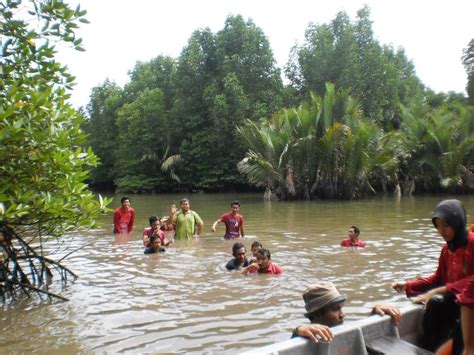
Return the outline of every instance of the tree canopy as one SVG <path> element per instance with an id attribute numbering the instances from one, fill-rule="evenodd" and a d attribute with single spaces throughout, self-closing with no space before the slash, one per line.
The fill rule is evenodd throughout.
<path id="1" fill-rule="evenodd" d="M 104 163 L 93 172 L 91 182 L 99 187 L 115 187 L 120 191 L 135 192 L 204 191 L 231 191 L 265 189 L 267 197 L 276 196 L 282 199 L 305 198 L 358 198 L 381 191 L 390 192 L 399 187 L 403 193 L 448 191 L 469 192 L 473 165 L 470 157 L 473 114 L 461 93 L 436 93 L 424 87 L 403 49 L 381 44 L 374 38 L 369 7 L 363 6 L 352 21 L 345 12 L 339 12 L 331 22 L 307 26 L 304 44 L 294 46 L 284 71 L 288 80 L 284 85 L 265 34 L 252 20 L 232 15 L 226 19 L 223 28 L 214 34 L 208 27 L 194 30 L 178 58 L 159 56 L 148 62 L 138 62 L 130 72 L 130 80 L 122 89 L 107 81 L 93 90 L 88 108 L 89 120 L 84 127 L 90 135 L 89 143 Z M 463 61 L 468 71 L 472 69 L 472 47 L 464 51 Z"/>
<path id="2" fill-rule="evenodd" d="M 472 39 L 464 50 L 462 60 L 464 66 L 467 74 L 467 83 L 466 90 L 468 94 L 470 104 L 474 106 L 474 39 Z"/>
<path id="3" fill-rule="evenodd" d="M 52 275 L 50 267 L 66 268 L 44 256 L 41 246 L 45 238 L 59 237 L 72 230 L 80 228 L 90 228 L 96 225 L 95 219 L 108 202 L 99 200 L 89 191 L 86 182 L 89 169 L 97 165 L 98 161 L 91 148 L 83 149 L 85 137 L 80 128 L 83 121 L 82 115 L 67 103 L 74 79 L 61 64 L 55 60 L 55 51 L 53 43 L 66 43 L 77 50 L 82 50 L 81 40 L 74 35 L 80 22 L 87 22 L 84 17 L 86 12 L 79 8 L 73 9 L 60 1 L 14 1 L 6 0 L 0 2 L 0 31 L 2 39 L 2 53 L 0 86 L 0 246 L 8 257 L 1 262 L 0 291 L 11 294 L 19 284 L 23 290 L 34 289 L 47 292 L 48 278 Z"/>
<path id="4" fill-rule="evenodd" d="M 292 85 L 302 99 L 309 97 L 309 93 L 313 91 L 323 96 L 326 82 L 334 83 L 336 87 L 348 90 L 351 95 L 359 101 L 364 114 L 373 120 L 382 124 L 384 128 L 396 127 L 399 125 L 398 108 L 399 103 L 405 105 L 423 98 L 423 86 L 415 74 L 413 64 L 406 58 L 403 49 L 396 50 L 389 46 L 382 46 L 374 38 L 369 8 L 365 6 L 358 11 L 356 20 L 352 22 L 344 11 L 338 13 L 334 20 L 326 24 L 311 24 L 306 31 L 304 44 L 295 47 L 292 52 L 292 56 L 285 69 L 287 75 Z"/>

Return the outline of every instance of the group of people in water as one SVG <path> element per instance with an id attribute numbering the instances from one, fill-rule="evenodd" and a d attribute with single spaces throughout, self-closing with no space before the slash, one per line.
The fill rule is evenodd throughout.
<path id="1" fill-rule="evenodd" d="M 439 234 L 446 242 L 441 251 L 436 271 L 432 276 L 412 280 L 392 282 L 392 288 L 398 292 L 405 292 L 408 297 L 416 296 L 413 303 L 425 304 L 425 310 L 422 322 L 422 338 L 420 343 L 423 348 L 433 352 L 449 344 L 451 354 L 474 354 L 474 231 L 466 230 L 467 216 L 463 206 L 459 200 L 445 200 L 438 204 L 432 216 L 432 222 Z M 297 327 L 292 335 L 306 337 L 315 342 L 332 340 L 333 335 L 331 327 L 342 324 L 345 315 L 342 309 L 346 296 L 341 294 L 331 282 L 319 282 L 308 287 L 303 294 L 307 317 L 311 323 Z M 176 239 L 186 239 L 199 238 L 203 230 L 203 221 L 195 211 L 190 210 L 189 199 L 183 198 L 180 202 L 180 210 L 173 204 L 170 210 L 170 216 L 161 220 L 155 216 L 149 217 L 150 227 L 143 230 L 143 240 L 146 254 L 161 252 Z M 269 274 L 280 274 L 284 269 L 272 262 L 270 250 L 264 248 L 260 242 L 256 241 L 251 245 L 252 258 L 247 260 L 245 244 L 238 242 L 234 243 L 232 250 L 233 257 L 226 265 L 227 270 L 237 270 L 244 274 L 262 273 Z M 244 238 L 244 219 L 240 214 L 240 202 L 232 201 L 230 212 L 223 214 L 213 224 L 211 231 L 215 233 L 218 223 L 224 223 L 226 228 L 224 239 Z M 135 214 L 128 197 L 122 197 L 122 207 L 117 208 L 114 215 L 114 233 L 130 233 L 133 229 Z M 360 231 L 358 227 L 352 225 L 348 232 L 348 238 L 341 242 L 341 246 L 346 247 L 361 248 L 367 245 L 359 239 Z M 373 314 L 389 314 L 397 325 L 400 321 L 401 315 L 399 308 L 388 305 L 375 305 L 372 309 Z M 164 231 L 172 231 L 174 237 L 167 239 Z"/>

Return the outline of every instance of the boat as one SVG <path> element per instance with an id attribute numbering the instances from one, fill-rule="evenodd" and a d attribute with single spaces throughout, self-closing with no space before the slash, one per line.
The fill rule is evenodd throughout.
<path id="1" fill-rule="evenodd" d="M 281 342 L 244 352 L 245 355 L 265 354 L 280 355 L 304 355 L 308 354 L 323 355 L 337 355 L 341 354 L 348 355 L 383 354 L 410 355 L 410 354 L 427 355 L 433 353 L 419 347 L 417 343 L 421 330 L 421 320 L 425 309 L 420 305 L 411 305 L 400 310 L 402 315 L 400 324 L 396 326 L 388 315 L 373 315 L 363 319 L 338 326 L 333 328 L 334 339 L 330 342 L 314 343 L 305 338 L 297 337 Z"/>

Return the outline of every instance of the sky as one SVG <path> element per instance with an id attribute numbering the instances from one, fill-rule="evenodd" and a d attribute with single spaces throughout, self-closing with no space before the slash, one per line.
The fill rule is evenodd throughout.
<path id="1" fill-rule="evenodd" d="M 92 88 L 101 84 L 108 79 L 122 86 L 129 80 L 128 73 L 135 65 L 137 61 L 146 62 L 159 55 L 166 55 L 177 58 L 195 29 L 209 27 L 214 34 L 221 30 L 228 15 L 241 15 L 246 19 L 250 19 L 261 28 L 269 40 L 277 65 L 282 68 L 286 64 L 291 49 L 295 44 L 304 42 L 304 32 L 310 23 L 326 23 L 334 19 L 338 11 L 345 11 L 353 21 L 359 8 L 366 4 L 370 7 L 375 38 L 381 43 L 404 48 L 406 56 L 415 64 L 416 73 L 425 85 L 437 92 L 455 91 L 465 93 L 467 76 L 461 61 L 463 50 L 474 37 L 474 0 L 325 0 L 198 0 L 83 0 L 78 3 L 88 12 L 86 17 L 91 23 L 81 27 L 77 35 L 83 38 L 83 45 L 87 52 L 78 52 L 68 48 L 59 48 L 58 60 L 69 67 L 71 73 L 76 76 L 76 84 L 70 100 L 75 107 L 87 105 Z M 69 0 L 73 4 L 77 4 L 77 0 Z"/>

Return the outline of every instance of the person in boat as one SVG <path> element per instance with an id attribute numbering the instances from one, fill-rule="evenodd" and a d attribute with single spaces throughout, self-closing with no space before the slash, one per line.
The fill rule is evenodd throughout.
<path id="1" fill-rule="evenodd" d="M 178 212 L 175 205 L 171 205 L 170 214 L 167 224 L 173 224 L 175 231 L 175 238 L 180 239 L 195 239 L 199 238 L 202 233 L 203 229 L 203 222 L 199 215 L 194 211 L 190 209 L 190 203 L 187 198 L 183 198 L 180 202 L 180 209 Z"/>
<path id="2" fill-rule="evenodd" d="M 151 235 L 156 235 L 160 238 L 162 246 L 168 246 L 173 241 L 166 241 L 166 237 L 164 232 L 160 229 L 160 218 L 157 216 L 150 216 L 149 219 L 149 223 L 150 227 L 144 229 L 143 232 L 143 243 L 145 247 L 149 247 L 150 239 Z"/>
<path id="3" fill-rule="evenodd" d="M 333 338 L 331 327 L 343 324 L 345 315 L 342 309 L 345 301 L 347 300 L 347 296 L 339 293 L 333 283 L 329 282 L 319 282 L 306 288 L 303 294 L 306 312 L 305 317 L 309 319 L 311 324 L 300 325 L 294 329 L 292 337 L 300 336 L 305 337 L 316 343 L 321 341 L 330 342 Z M 401 313 L 398 308 L 388 305 L 374 305 L 372 309 L 372 314 L 387 315 L 391 316 L 395 324 L 399 324 L 401 317 Z"/>
<path id="4" fill-rule="evenodd" d="M 117 208 L 114 213 L 114 234 L 127 234 L 132 232 L 135 218 L 135 210 L 131 206 L 131 201 L 129 197 L 123 196 L 121 199 L 121 207 Z"/>
<path id="5" fill-rule="evenodd" d="M 160 237 L 157 235 L 155 234 L 151 236 L 149 242 L 149 247 L 145 248 L 144 253 L 145 254 L 152 254 L 160 252 L 165 252 L 166 250 L 162 245 Z"/>
<path id="6" fill-rule="evenodd" d="M 232 251 L 233 258 L 226 264 L 226 269 L 230 271 L 234 270 L 238 270 L 242 268 L 251 265 L 246 257 L 246 249 L 244 244 L 239 242 L 237 242 L 233 244 Z"/>
<path id="7" fill-rule="evenodd" d="M 210 230 L 215 233 L 218 223 L 224 223 L 226 227 L 226 231 L 223 239 L 228 239 L 244 237 L 244 220 L 243 216 L 239 214 L 240 208 L 240 202 L 236 200 L 231 202 L 231 211 L 224 214 L 217 219 Z"/>
<path id="8" fill-rule="evenodd" d="M 366 246 L 366 243 L 359 239 L 360 232 L 359 228 L 355 226 L 351 226 L 348 231 L 348 238 L 343 240 L 342 240 L 340 245 L 343 247 L 362 247 L 362 248 Z"/>
<path id="9" fill-rule="evenodd" d="M 256 252 L 256 261 L 248 266 L 248 267 L 241 272 L 245 275 L 249 274 L 253 274 L 257 273 L 262 274 L 272 274 L 274 275 L 283 273 L 284 271 L 280 266 L 272 262 L 271 258 L 271 254 L 268 249 L 262 248 Z"/>
<path id="10" fill-rule="evenodd" d="M 462 336 L 464 348 L 463 355 L 474 355 L 474 277 L 471 277 L 469 282 L 465 289 L 463 289 L 460 293 L 456 295 L 457 302 L 461 307 L 461 322 Z M 453 339 L 450 339 L 445 343 L 436 351 L 436 355 L 450 354 L 454 353 Z M 459 354 L 461 349 L 457 349 Z"/>
<path id="11" fill-rule="evenodd" d="M 467 285 L 469 277 L 474 274 L 474 234 L 466 231 L 466 212 L 461 202 L 457 200 L 443 200 L 435 209 L 431 220 L 440 235 L 447 243 L 442 247 L 437 269 L 432 276 L 414 280 L 394 282 L 391 286 L 398 292 L 405 291 L 408 297 L 419 296 L 412 303 L 426 303 L 426 310 L 423 317 L 422 324 L 423 334 L 421 346 L 430 351 L 434 351 L 449 338 L 453 337 L 453 353 L 460 353 L 462 348 L 461 330 L 459 325 L 460 307 L 455 301 L 455 295 L 461 292 Z"/>

